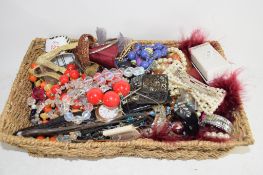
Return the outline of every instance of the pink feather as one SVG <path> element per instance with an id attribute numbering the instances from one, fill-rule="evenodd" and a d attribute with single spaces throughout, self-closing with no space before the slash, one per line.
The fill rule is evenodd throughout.
<path id="1" fill-rule="evenodd" d="M 234 120 L 233 116 L 231 116 L 232 112 L 237 109 L 242 105 L 242 97 L 244 93 L 244 88 L 240 81 L 238 79 L 238 75 L 240 74 L 241 70 L 239 69 L 233 72 L 229 73 L 225 73 L 225 74 L 213 80 L 210 84 L 210 86 L 223 89 L 226 91 L 226 95 L 223 102 L 222 103 L 218 108 L 215 113 L 223 116 L 231 120 Z"/>
<path id="2" fill-rule="evenodd" d="M 197 29 L 192 32 L 190 37 L 186 38 L 182 38 L 182 39 L 179 43 L 179 49 L 183 51 L 185 53 L 188 58 L 190 58 L 190 54 L 188 49 L 195 46 L 202 44 L 205 42 L 206 38 L 205 34 L 199 29 Z"/>
<path id="3" fill-rule="evenodd" d="M 171 133 L 171 129 L 169 125 L 169 122 L 167 122 L 162 126 L 163 127 L 158 129 L 158 126 L 154 125 L 152 128 L 152 132 L 153 131 L 151 136 L 147 138 L 150 138 L 154 140 L 169 142 L 175 141 L 190 140 L 195 138 L 187 136 L 186 136 L 173 133 L 172 131 Z"/>

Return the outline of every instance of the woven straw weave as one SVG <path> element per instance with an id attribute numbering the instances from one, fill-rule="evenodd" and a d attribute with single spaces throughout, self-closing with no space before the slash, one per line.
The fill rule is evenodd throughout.
<path id="1" fill-rule="evenodd" d="M 30 155 L 46 157 L 69 157 L 94 159 L 106 157 L 127 156 L 134 156 L 148 158 L 148 157 L 168 159 L 200 159 L 217 158 L 236 146 L 249 145 L 254 142 L 247 118 L 243 108 L 235 112 L 236 118 L 234 125 L 233 140 L 224 143 L 220 143 L 194 140 L 195 141 L 165 142 L 154 141 L 149 139 L 141 139 L 123 142 L 103 142 L 89 141 L 85 143 L 70 143 L 52 142 L 45 140 L 40 140 L 15 136 L 11 135 L 14 131 L 31 125 L 28 120 L 30 109 L 27 105 L 27 99 L 31 93 L 31 84 L 28 80 L 28 70 L 31 64 L 38 56 L 42 54 L 45 41 L 45 39 L 38 39 L 33 40 L 25 56 L 13 85 L 8 99 L 0 118 L 0 140 L 9 144 L 17 146 L 28 151 Z M 218 42 L 212 40 L 211 44 L 223 55 L 224 55 L 223 51 Z M 163 43 L 173 46 L 177 46 L 176 41 L 163 41 Z M 140 41 L 146 43 L 149 41 Z"/>

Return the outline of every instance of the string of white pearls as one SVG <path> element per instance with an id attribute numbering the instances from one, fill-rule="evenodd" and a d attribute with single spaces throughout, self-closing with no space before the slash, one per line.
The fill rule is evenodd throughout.
<path id="1" fill-rule="evenodd" d="M 203 111 L 208 114 L 211 114 L 216 110 L 223 100 L 225 95 L 225 91 L 220 89 L 214 88 L 201 83 L 196 80 L 189 75 L 187 73 L 185 69 L 183 69 L 182 65 L 178 64 L 178 62 L 174 62 L 167 67 L 166 68 L 163 73 L 167 75 L 168 76 L 169 84 L 169 89 L 172 96 L 179 95 L 179 89 L 183 89 L 189 91 L 198 103 L 198 109 L 199 111 Z"/>
<path id="2" fill-rule="evenodd" d="M 169 47 L 171 48 L 168 48 L 168 52 L 170 53 L 174 53 L 178 55 L 180 59 L 180 61 L 170 57 L 168 58 L 160 58 L 157 60 L 155 60 L 152 68 L 154 70 L 164 71 L 169 66 L 172 64 L 175 64 L 177 68 L 179 68 L 183 70 L 186 70 L 187 63 L 186 58 L 183 52 L 177 48 L 173 47 Z"/>
<path id="3" fill-rule="evenodd" d="M 209 138 L 215 139 L 226 140 L 230 139 L 230 135 L 226 133 L 225 134 L 221 132 L 218 133 L 214 132 L 205 132 L 204 137 Z"/>
<path id="4" fill-rule="evenodd" d="M 185 56 L 183 52 L 179 49 L 175 47 L 169 47 L 168 50 L 168 52 L 172 53 L 176 53 L 180 58 L 180 60 L 183 66 L 186 67 L 187 65 L 186 57 Z"/>
<path id="5" fill-rule="evenodd" d="M 172 59 L 173 58 L 161 58 L 155 61 L 154 62 L 152 69 L 155 71 L 155 70 L 164 71 L 169 66 L 172 64 L 176 64 L 178 68 L 179 67 L 181 67 L 179 68 L 184 70 L 187 68 L 185 67 L 184 67 L 180 61 Z"/>

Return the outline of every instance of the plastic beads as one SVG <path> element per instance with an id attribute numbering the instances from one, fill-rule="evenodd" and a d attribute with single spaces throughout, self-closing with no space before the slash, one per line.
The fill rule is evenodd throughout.
<path id="1" fill-rule="evenodd" d="M 134 49 L 128 53 L 127 58 L 127 59 L 131 61 L 134 65 L 144 67 L 142 68 L 146 69 L 151 65 L 153 61 L 157 59 L 165 56 L 168 54 L 168 50 L 166 46 L 160 43 L 156 43 L 152 45 L 144 45 L 137 43 L 136 45 L 135 43 Z"/>

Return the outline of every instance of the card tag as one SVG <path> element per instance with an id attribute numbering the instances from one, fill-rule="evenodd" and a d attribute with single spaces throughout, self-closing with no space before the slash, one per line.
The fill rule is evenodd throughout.
<path id="1" fill-rule="evenodd" d="M 59 47 L 70 43 L 70 41 L 68 37 L 64 36 L 57 36 L 50 38 L 46 40 L 45 47 L 45 51 L 48 52 L 49 52 Z"/>

